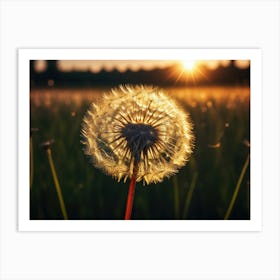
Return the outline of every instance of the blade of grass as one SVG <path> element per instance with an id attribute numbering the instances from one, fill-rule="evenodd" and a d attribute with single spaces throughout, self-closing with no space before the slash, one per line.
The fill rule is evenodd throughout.
<path id="1" fill-rule="evenodd" d="M 249 164 L 250 157 L 249 153 L 248 155 L 242 169 L 236 185 L 233 195 L 228 208 L 225 215 L 224 220 L 227 220 L 229 218 L 233 208 L 235 202 L 241 185 L 243 179 Z"/>
<path id="2" fill-rule="evenodd" d="M 32 189 L 33 181 L 34 173 L 34 169 L 33 154 L 33 147 L 32 134 L 30 137 L 30 189 Z"/>
<path id="3" fill-rule="evenodd" d="M 51 151 L 51 149 L 49 148 L 46 150 L 50 166 L 54 182 L 55 187 L 57 192 L 59 202 L 63 217 L 66 221 L 68 218 L 68 216 L 64 202 L 63 197 L 60 186 L 57 176 L 53 161 Z"/>
<path id="4" fill-rule="evenodd" d="M 195 172 L 195 173 L 192 179 L 190 187 L 187 193 L 185 204 L 183 212 L 183 219 L 186 219 L 187 217 L 190 206 L 190 205 L 192 198 L 193 192 L 195 188 L 198 176 L 198 172 Z"/>
<path id="5" fill-rule="evenodd" d="M 248 213 L 250 213 L 250 184 L 248 180 L 247 185 L 247 205 Z"/>
<path id="6" fill-rule="evenodd" d="M 179 200 L 179 187 L 177 175 L 173 176 L 174 193 L 174 204 L 175 218 L 178 219 L 179 219 L 179 213 L 180 209 Z"/>

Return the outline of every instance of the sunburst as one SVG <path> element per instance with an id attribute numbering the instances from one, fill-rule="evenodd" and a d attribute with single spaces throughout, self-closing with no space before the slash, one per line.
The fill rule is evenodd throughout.
<path id="1" fill-rule="evenodd" d="M 178 62 L 176 66 L 172 69 L 172 71 L 170 75 L 170 79 L 174 79 L 175 80 L 175 84 L 179 83 L 183 83 L 186 84 L 191 83 L 195 84 L 198 81 L 202 79 L 207 79 L 207 77 L 204 73 L 201 66 L 199 61 L 193 60 L 183 60 Z"/>
<path id="2" fill-rule="evenodd" d="M 194 71 L 195 71 L 196 63 L 196 61 L 194 60 L 185 60 L 181 62 L 184 70 L 189 72 Z"/>

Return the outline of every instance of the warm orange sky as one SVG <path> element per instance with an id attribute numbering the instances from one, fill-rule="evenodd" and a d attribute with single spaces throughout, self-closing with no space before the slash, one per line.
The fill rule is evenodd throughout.
<path id="1" fill-rule="evenodd" d="M 164 61 L 156 60 L 123 60 L 119 61 L 105 60 L 58 60 L 58 66 L 61 71 L 73 71 L 71 70 L 85 71 L 98 72 L 103 69 L 110 71 L 116 69 L 121 72 L 123 72 L 129 69 L 133 71 L 136 71 L 140 69 L 149 70 L 155 68 L 163 68 L 171 65 L 178 64 L 186 65 L 186 67 L 195 63 L 197 65 L 206 65 L 210 69 L 214 69 L 221 65 L 225 67 L 229 65 L 230 60 L 209 60 L 205 61 L 201 60 L 193 61 L 174 61 L 168 60 Z M 45 70 L 46 66 L 46 61 L 42 60 L 38 60 L 35 65 L 36 71 L 40 72 Z M 250 64 L 250 60 L 235 60 L 235 65 L 240 68 L 247 68 Z"/>

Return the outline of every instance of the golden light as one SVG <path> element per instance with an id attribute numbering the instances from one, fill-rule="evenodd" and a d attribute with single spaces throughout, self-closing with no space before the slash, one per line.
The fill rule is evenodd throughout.
<path id="1" fill-rule="evenodd" d="M 187 60 L 189 61 L 182 61 L 182 63 L 184 70 L 191 71 L 193 71 L 196 65 L 196 61 L 192 60 Z"/>
<path id="2" fill-rule="evenodd" d="M 170 76 L 169 74 L 170 79 L 174 79 L 176 81 L 173 83 L 187 83 L 187 84 L 192 82 L 194 84 L 198 81 L 202 79 L 207 79 L 207 77 L 202 66 L 200 65 L 204 65 L 198 60 L 179 60 L 181 61 L 177 61 L 176 66 L 170 72 Z"/>

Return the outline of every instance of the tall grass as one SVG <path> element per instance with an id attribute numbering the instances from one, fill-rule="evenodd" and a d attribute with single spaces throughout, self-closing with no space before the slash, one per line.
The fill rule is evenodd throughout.
<path id="1" fill-rule="evenodd" d="M 32 189 L 34 174 L 34 168 L 33 153 L 33 145 L 32 134 L 30 137 L 30 189 Z"/>
<path id="2" fill-rule="evenodd" d="M 61 211 L 64 219 L 67 220 L 68 218 L 68 216 L 64 201 L 61 189 L 57 175 L 53 160 L 51 150 L 50 148 L 47 148 L 46 151 L 50 167 L 54 183 L 58 198 Z"/>
<path id="3" fill-rule="evenodd" d="M 236 185 L 233 195 L 226 213 L 224 218 L 225 220 L 229 219 L 231 213 L 235 202 L 237 198 L 242 181 L 245 175 L 246 170 L 247 170 L 249 163 L 250 155 L 248 155 L 242 169 Z"/>
<path id="4" fill-rule="evenodd" d="M 188 192 L 187 192 L 185 204 L 183 212 L 183 217 L 185 220 L 188 216 L 188 214 L 190 207 L 193 194 L 197 181 L 198 175 L 197 171 L 193 176 Z"/>
<path id="5" fill-rule="evenodd" d="M 180 195 L 178 179 L 176 175 L 174 177 L 173 175 L 173 180 L 174 196 L 174 213 L 175 213 L 174 217 L 177 219 L 179 219 L 180 215 Z"/>

